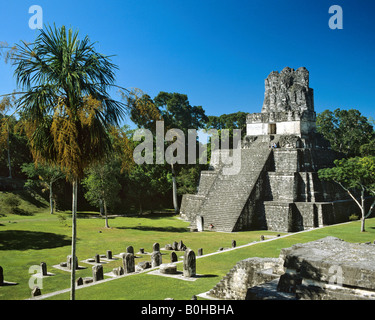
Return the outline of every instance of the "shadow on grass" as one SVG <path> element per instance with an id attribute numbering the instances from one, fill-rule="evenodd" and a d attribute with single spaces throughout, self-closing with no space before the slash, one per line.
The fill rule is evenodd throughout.
<path id="1" fill-rule="evenodd" d="M 21 209 L 23 208 L 16 208 L 12 208 L 11 210 L 11 214 L 23 216 L 32 216 L 35 214 L 27 210 Z"/>
<path id="2" fill-rule="evenodd" d="M 60 247 L 67 246 L 71 246 L 71 239 L 63 235 L 53 233 L 19 230 L 8 230 L 0 232 L 0 250 L 27 250 L 32 249 L 37 250 Z"/>
<path id="3" fill-rule="evenodd" d="M 203 274 L 201 275 L 199 274 L 194 277 L 199 278 L 215 278 L 220 276 L 213 274 Z"/>
<path id="4" fill-rule="evenodd" d="M 127 217 L 132 218 L 138 218 L 155 219 L 161 219 L 163 218 L 176 216 L 176 213 L 171 211 L 158 211 L 156 212 L 145 212 L 142 214 L 134 214 Z"/>
<path id="5" fill-rule="evenodd" d="M 179 228 L 167 226 L 168 227 L 163 227 L 145 226 L 135 226 L 133 227 L 116 227 L 116 229 L 128 229 L 144 231 L 150 231 L 165 232 L 178 233 L 191 232 L 186 228 Z"/>
<path id="6" fill-rule="evenodd" d="M 98 212 L 90 211 L 78 211 L 77 214 L 77 218 L 79 219 L 96 218 L 104 218 L 104 214 L 102 217 Z M 71 216 L 71 213 L 70 214 Z"/>
<path id="7" fill-rule="evenodd" d="M 38 208 L 47 208 L 48 206 L 49 205 L 45 203 L 38 199 L 38 197 L 42 198 L 41 194 L 37 196 L 28 191 L 23 190 L 23 191 L 17 193 L 21 199 L 37 207 Z"/>

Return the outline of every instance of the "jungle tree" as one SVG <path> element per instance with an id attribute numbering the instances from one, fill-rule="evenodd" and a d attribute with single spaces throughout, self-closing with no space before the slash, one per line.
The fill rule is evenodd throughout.
<path id="1" fill-rule="evenodd" d="M 102 160 L 111 152 L 111 141 L 108 134 L 108 130 L 111 125 L 117 125 L 123 116 L 123 104 L 112 99 L 107 91 L 115 84 L 115 76 L 114 71 L 118 67 L 111 62 L 111 58 L 96 51 L 93 44 L 87 35 L 80 41 L 77 31 L 67 30 L 64 25 L 59 29 L 55 26 L 42 28 L 34 43 L 28 44 L 24 42 L 17 46 L 17 53 L 14 61 L 17 84 L 22 88 L 23 92 L 17 101 L 17 106 L 21 109 L 26 132 L 29 138 L 33 156 L 36 162 L 56 164 L 62 169 L 72 184 L 73 190 L 72 221 L 72 258 L 76 261 L 77 205 L 77 189 L 79 181 L 83 178 L 85 169 Z M 75 300 L 75 269 L 76 263 L 73 262 L 71 276 L 71 299 Z"/>

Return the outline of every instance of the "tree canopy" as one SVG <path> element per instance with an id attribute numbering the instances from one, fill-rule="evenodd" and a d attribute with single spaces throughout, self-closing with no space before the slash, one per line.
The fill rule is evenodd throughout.
<path id="1" fill-rule="evenodd" d="M 112 99 L 107 91 L 114 86 L 117 66 L 112 63 L 110 57 L 96 51 L 88 36 L 80 40 L 77 31 L 67 30 L 64 25 L 60 28 L 47 26 L 40 30 L 35 42 L 28 44 L 24 42 L 17 46 L 17 53 L 14 59 L 16 83 L 24 91 L 17 100 L 17 106 L 21 109 L 24 127 L 29 140 L 33 156 L 36 162 L 56 164 L 63 171 L 72 182 L 73 188 L 72 223 L 72 259 L 76 260 L 76 235 L 77 195 L 78 181 L 83 178 L 85 170 L 92 165 L 105 159 L 112 150 L 111 140 L 109 134 L 110 126 L 117 126 L 124 115 L 124 105 Z M 71 299 L 75 300 L 75 263 L 73 263 L 71 278 Z"/>
<path id="2" fill-rule="evenodd" d="M 375 204 L 374 200 L 367 213 L 365 211 L 366 208 L 365 203 L 365 199 L 366 195 L 375 196 L 375 156 L 370 156 L 366 157 L 355 157 L 347 159 L 336 160 L 334 161 L 335 167 L 318 170 L 319 179 L 333 181 L 340 185 L 345 190 L 346 190 L 351 197 L 357 204 L 361 210 L 362 218 L 362 224 L 361 231 L 365 231 L 364 224 L 365 219 L 371 214 Z M 357 199 L 356 194 L 360 193 L 360 200 Z"/>
<path id="3" fill-rule="evenodd" d="M 318 132 L 322 134 L 331 143 L 331 147 L 336 151 L 344 153 L 347 157 L 361 156 L 361 146 L 368 144 L 374 141 L 375 137 L 374 128 L 365 116 L 362 115 L 359 110 L 354 109 L 346 110 L 337 109 L 333 111 L 326 110 L 318 114 L 316 123 Z"/>

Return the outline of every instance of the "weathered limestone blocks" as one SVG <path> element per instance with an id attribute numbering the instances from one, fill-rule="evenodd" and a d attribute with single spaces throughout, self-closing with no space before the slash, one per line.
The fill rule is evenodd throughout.
<path id="1" fill-rule="evenodd" d="M 280 73 L 276 71 L 271 72 L 265 81 L 265 94 L 262 113 L 293 111 L 297 111 L 314 110 L 313 99 L 313 90 L 309 86 L 309 73 L 307 69 L 302 67 L 295 70 L 286 66 Z"/>
<path id="2" fill-rule="evenodd" d="M 124 274 L 124 268 L 121 266 L 115 268 L 114 267 L 112 271 L 115 276 L 120 276 Z"/>
<path id="3" fill-rule="evenodd" d="M 159 266 L 162 264 L 162 255 L 160 251 L 154 251 L 151 255 L 151 262 L 152 268 Z"/>
<path id="4" fill-rule="evenodd" d="M 251 258 L 243 260 L 236 264 L 228 273 L 208 294 L 220 299 L 275 300 L 295 299 L 316 300 L 375 300 L 375 245 L 370 243 L 366 244 L 349 243 L 334 237 L 327 237 L 322 239 L 302 244 L 297 244 L 289 248 L 282 249 L 278 259 L 270 258 Z"/>
<path id="5" fill-rule="evenodd" d="M 100 281 L 104 279 L 103 266 L 99 264 L 98 264 L 92 267 L 92 269 L 93 281 L 95 282 Z"/>
<path id="6" fill-rule="evenodd" d="M 42 276 L 46 276 L 48 275 L 47 270 L 47 264 L 44 262 L 42 262 L 40 263 L 41 271 Z"/>
<path id="7" fill-rule="evenodd" d="M 165 274 L 177 274 L 177 268 L 176 264 L 172 263 L 168 263 L 170 264 L 161 264 L 159 268 L 160 273 Z"/>
<path id="8" fill-rule="evenodd" d="M 135 272 L 135 263 L 134 254 L 130 253 L 124 253 L 122 257 L 123 261 L 123 266 L 124 272 L 125 274 Z"/>
<path id="9" fill-rule="evenodd" d="M 245 300 L 247 295 L 248 289 L 252 287 L 278 278 L 284 271 L 282 264 L 282 260 L 275 258 L 248 258 L 237 263 L 228 273 L 208 294 L 218 299 L 240 300 Z"/>
<path id="10" fill-rule="evenodd" d="M 34 286 L 31 292 L 31 296 L 34 297 L 39 296 L 43 293 L 41 293 L 41 290 L 38 286 Z"/>
<path id="11" fill-rule="evenodd" d="M 281 250 L 280 255 L 285 261 L 284 265 L 288 274 L 294 275 L 293 279 L 297 281 L 296 284 L 291 283 L 291 291 L 295 291 L 298 298 L 309 299 L 375 299 L 375 246 L 372 244 L 349 243 L 334 237 L 327 237 L 319 240 L 303 244 L 298 244 L 291 247 Z M 303 281 L 298 284 L 298 277 Z"/>
<path id="12" fill-rule="evenodd" d="M 160 250 L 160 244 L 158 243 L 154 243 L 153 246 L 153 252 L 159 252 Z"/>
<path id="13" fill-rule="evenodd" d="M 178 258 L 176 253 L 174 252 L 172 252 L 170 256 L 171 258 L 171 263 L 179 261 L 178 260 Z"/>
<path id="14" fill-rule="evenodd" d="M 72 269 L 73 263 L 72 255 L 68 255 L 67 258 L 67 262 L 66 267 L 70 270 Z M 75 269 L 78 269 L 78 259 L 79 258 L 75 257 Z"/>
<path id="15" fill-rule="evenodd" d="M 139 272 L 144 271 L 146 269 L 151 268 L 151 262 L 147 261 L 141 261 L 143 262 L 139 262 L 136 267 L 136 271 Z"/>
<path id="16" fill-rule="evenodd" d="M 194 251 L 188 248 L 187 248 L 184 255 L 183 266 L 183 276 L 186 277 L 194 277 L 196 274 L 196 257 Z"/>
<path id="17" fill-rule="evenodd" d="M 107 251 L 106 255 L 107 259 L 112 260 L 112 251 L 111 250 L 107 250 Z"/>
<path id="18" fill-rule="evenodd" d="M 179 242 L 174 241 L 172 244 L 166 244 L 164 248 L 166 250 L 183 251 L 185 251 L 187 247 L 186 246 L 183 242 L 182 240 Z"/>

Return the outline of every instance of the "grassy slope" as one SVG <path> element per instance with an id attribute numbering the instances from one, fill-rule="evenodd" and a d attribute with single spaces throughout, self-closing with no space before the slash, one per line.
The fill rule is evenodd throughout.
<path id="1" fill-rule="evenodd" d="M 358 222 L 337 226 L 333 226 L 293 235 L 273 241 L 260 243 L 252 246 L 197 259 L 197 273 L 205 276 L 191 282 L 145 274 L 129 276 L 86 288 L 77 290 L 77 299 L 164 299 L 169 296 L 178 299 L 190 299 L 192 295 L 209 290 L 239 261 L 252 256 L 267 257 L 277 257 L 281 248 L 290 246 L 295 243 L 311 241 L 328 235 L 335 236 L 351 242 L 366 242 L 375 240 L 375 219 L 371 219 L 367 221 L 367 232 L 361 234 Z M 18 216 L 9 214 L 0 218 L 0 264 L 3 268 L 5 280 L 20 283 L 16 286 L 8 286 L 0 287 L 0 300 L 15 299 L 25 299 L 30 297 L 29 281 L 30 277 L 28 270 L 31 265 L 39 265 L 42 261 L 47 263 L 48 271 L 57 275 L 43 279 L 42 294 L 69 288 L 70 274 L 51 267 L 65 260 L 70 253 L 70 215 L 65 212 L 67 226 L 60 222 L 57 215 L 50 215 L 45 204 L 31 203 L 23 199 L 22 207 L 34 214 L 29 216 Z M 268 231 L 240 232 L 231 234 L 210 232 L 192 233 L 187 231 L 188 223 L 171 216 L 136 217 L 117 217 L 109 220 L 110 229 L 104 229 L 104 219 L 78 219 L 78 235 L 77 254 L 80 261 L 98 254 L 105 254 L 106 250 L 112 250 L 113 254 L 124 252 L 127 246 L 132 245 L 136 252 L 142 247 L 147 252 L 151 252 L 153 242 L 159 242 L 161 247 L 168 243 L 181 240 L 195 251 L 202 246 L 205 254 L 217 251 L 218 247 L 230 247 L 232 239 L 236 240 L 238 246 L 259 240 L 260 235 L 276 234 Z M 91 276 L 91 265 L 79 263 L 89 268 L 77 271 L 77 276 Z M 120 265 L 121 260 L 104 265 L 104 272 L 108 272 Z M 68 299 L 70 294 L 66 293 L 51 298 L 53 299 Z M 169 262 L 169 253 L 165 251 L 162 262 Z M 149 255 L 135 261 L 149 260 Z M 182 264 L 178 264 L 178 269 L 182 271 Z"/>

